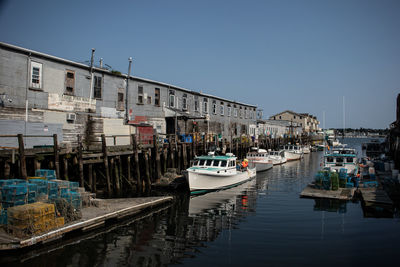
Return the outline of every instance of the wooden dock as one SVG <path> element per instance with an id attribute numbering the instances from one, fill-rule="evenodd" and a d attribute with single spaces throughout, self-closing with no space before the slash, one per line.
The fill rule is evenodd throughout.
<path id="1" fill-rule="evenodd" d="M 82 209 L 82 219 L 69 223 L 60 228 L 55 229 L 37 236 L 30 237 L 23 239 L 12 236 L 7 233 L 3 230 L 0 230 L 0 251 L 20 249 L 50 242 L 63 238 L 65 234 L 76 231 L 80 231 L 84 232 L 92 230 L 96 228 L 105 226 L 107 222 L 117 221 L 124 218 L 137 214 L 147 209 L 167 203 L 172 201 L 174 197 L 168 196 L 166 197 L 152 197 L 138 198 L 116 199 L 96 199 L 93 206 Z"/>
<path id="2" fill-rule="evenodd" d="M 384 190 L 379 188 L 360 188 L 358 189 L 360 193 L 362 198 L 366 205 L 374 204 L 393 205 L 392 201 Z"/>
<path id="3" fill-rule="evenodd" d="M 340 188 L 339 189 L 334 191 L 332 190 L 326 190 L 314 188 L 312 185 L 308 185 L 300 194 L 300 197 L 317 198 L 337 199 L 342 200 L 349 200 L 353 199 L 356 188 Z"/>

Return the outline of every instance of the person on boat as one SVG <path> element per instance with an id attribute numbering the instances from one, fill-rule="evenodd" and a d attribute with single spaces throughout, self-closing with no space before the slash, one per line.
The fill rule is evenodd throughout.
<path id="1" fill-rule="evenodd" d="M 246 170 L 248 166 L 248 160 L 246 159 L 244 159 L 241 164 L 242 170 Z"/>

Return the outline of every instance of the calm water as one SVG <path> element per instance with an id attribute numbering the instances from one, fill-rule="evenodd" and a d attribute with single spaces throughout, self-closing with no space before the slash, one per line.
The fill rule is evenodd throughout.
<path id="1" fill-rule="evenodd" d="M 305 156 L 304 160 L 288 163 L 257 175 L 256 179 L 237 187 L 227 190 L 208 194 L 190 199 L 182 197 L 173 205 L 155 214 L 150 214 L 127 221 L 122 225 L 93 233 L 83 239 L 71 239 L 67 245 L 58 245 L 7 257 L 3 255 L 0 261 L 33 266 L 163 266 L 167 265 L 192 266 L 380 266 L 400 266 L 400 222 L 398 216 L 391 218 L 381 218 L 365 217 L 360 202 L 336 202 L 299 198 L 299 194 L 306 185 L 313 180 L 314 174 L 319 170 L 322 152 L 316 152 Z M 347 139 L 346 143 L 359 149 L 362 139 Z"/>

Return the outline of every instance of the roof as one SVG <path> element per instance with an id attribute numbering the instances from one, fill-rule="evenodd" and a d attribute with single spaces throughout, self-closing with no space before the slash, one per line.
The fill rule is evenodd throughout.
<path id="1" fill-rule="evenodd" d="M 24 48 L 10 44 L 5 43 L 0 41 L 0 47 L 6 49 L 11 50 L 41 58 L 44 58 L 58 62 L 85 69 L 90 70 L 90 66 L 85 64 L 72 61 L 40 52 Z M 184 88 L 166 83 L 152 80 L 140 77 L 129 75 L 130 80 L 134 80 L 139 81 L 151 83 L 167 87 L 171 89 L 175 89 L 187 92 L 193 94 L 201 96 L 215 98 L 215 99 L 233 103 L 235 104 L 247 106 L 257 108 L 257 106 L 255 105 L 248 104 L 231 100 L 220 97 L 202 93 Z M 103 68 L 93 67 L 93 71 L 104 73 L 114 76 L 118 76 L 122 77 L 126 79 L 129 76 L 126 74 L 121 74 L 113 72 Z"/>
<path id="2" fill-rule="evenodd" d="M 196 116 L 198 115 L 188 113 L 181 110 L 176 109 L 168 107 L 164 107 L 165 118 L 166 117 L 173 117 L 191 119 L 204 119 L 207 117 L 200 115 Z"/>

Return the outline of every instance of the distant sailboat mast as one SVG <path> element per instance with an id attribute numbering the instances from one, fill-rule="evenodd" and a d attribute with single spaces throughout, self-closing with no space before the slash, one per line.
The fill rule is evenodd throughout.
<path id="1" fill-rule="evenodd" d="M 343 96 L 343 140 L 345 137 L 345 96 Z"/>

